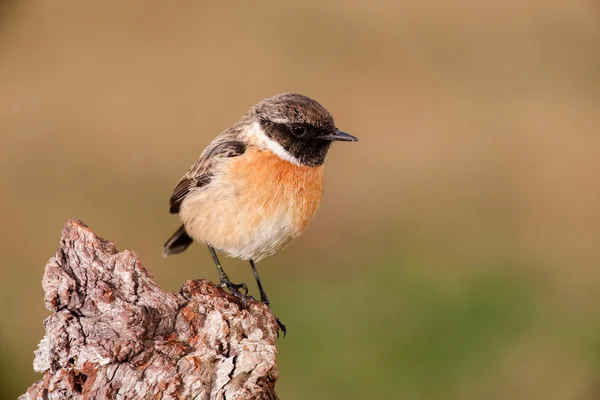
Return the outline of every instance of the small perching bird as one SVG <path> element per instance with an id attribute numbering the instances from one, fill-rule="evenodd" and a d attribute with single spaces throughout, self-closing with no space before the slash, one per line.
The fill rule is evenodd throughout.
<path id="1" fill-rule="evenodd" d="M 224 271 L 216 254 L 216 249 L 236 258 L 249 260 L 260 292 L 261 301 L 270 306 L 269 300 L 260 280 L 255 263 L 284 247 L 303 232 L 313 218 L 320 204 L 323 187 L 323 164 L 332 141 L 358 141 L 356 137 L 338 130 L 330 113 L 318 102 L 302 94 L 286 93 L 268 98 L 253 106 L 236 124 L 219 134 L 208 146 L 177 185 L 170 200 L 170 213 L 180 215 L 183 224 L 164 245 L 164 256 L 183 252 L 194 240 L 207 245 L 218 270 L 221 285 L 245 303 L 245 296 L 238 289 L 247 289 L 246 284 L 233 284 Z M 285 335 L 285 326 L 278 322 Z"/>

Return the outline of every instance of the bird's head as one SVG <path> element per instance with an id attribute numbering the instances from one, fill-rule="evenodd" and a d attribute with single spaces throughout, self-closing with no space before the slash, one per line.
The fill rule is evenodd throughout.
<path id="1" fill-rule="evenodd" d="M 356 137 L 343 132 L 336 128 L 332 115 L 318 102 L 304 95 L 293 93 L 284 93 L 266 99 L 255 105 L 249 112 L 253 126 L 254 140 L 270 150 L 282 158 L 294 163 L 307 166 L 317 166 L 323 164 L 330 145 L 334 141 L 359 141 Z"/>

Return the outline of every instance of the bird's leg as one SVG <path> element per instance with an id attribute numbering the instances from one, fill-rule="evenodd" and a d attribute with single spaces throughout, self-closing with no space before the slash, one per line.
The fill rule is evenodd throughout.
<path id="1" fill-rule="evenodd" d="M 266 305 L 270 307 L 270 302 L 261 282 L 256 266 L 253 260 L 250 260 L 250 264 L 252 268 L 260 293 L 261 302 L 265 303 Z"/>
<path id="2" fill-rule="evenodd" d="M 245 309 L 246 306 L 246 296 L 248 293 L 248 289 L 246 283 L 236 284 L 232 283 L 223 269 L 217 256 L 216 252 L 212 246 L 207 244 L 207 245 L 218 271 L 220 279 L 220 286 L 225 287 L 236 297 L 241 300 L 242 304 Z M 239 291 L 240 288 L 245 290 L 245 295 Z"/>
<path id="3" fill-rule="evenodd" d="M 261 301 L 271 309 L 270 302 L 261 282 L 256 266 L 253 260 L 251 258 L 250 263 L 251 267 L 260 292 Z M 277 323 L 285 338 L 286 332 L 286 326 L 280 321 L 277 316 L 276 319 Z"/>

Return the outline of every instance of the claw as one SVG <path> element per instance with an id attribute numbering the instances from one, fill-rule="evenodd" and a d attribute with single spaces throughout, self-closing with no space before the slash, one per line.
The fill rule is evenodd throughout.
<path id="1" fill-rule="evenodd" d="M 233 295 L 241 301 L 242 308 L 247 308 L 247 299 L 248 289 L 246 283 L 236 284 L 233 283 L 228 280 L 221 280 L 220 285 L 223 288 L 227 288 L 230 292 Z M 245 294 L 242 294 L 239 290 L 240 288 L 245 290 Z"/>
<path id="2" fill-rule="evenodd" d="M 278 333 L 277 331 L 277 336 L 279 339 L 279 330 L 282 332 L 283 332 L 283 338 L 285 338 L 287 333 L 286 326 L 280 321 L 278 317 L 276 317 L 276 321 L 279 327 Z"/>
<path id="3" fill-rule="evenodd" d="M 236 290 L 243 289 L 245 290 L 244 296 L 248 297 L 248 288 L 246 283 L 243 283 L 237 284 L 229 282 L 229 285 L 226 287 L 230 288 L 230 286 L 236 289 Z"/>

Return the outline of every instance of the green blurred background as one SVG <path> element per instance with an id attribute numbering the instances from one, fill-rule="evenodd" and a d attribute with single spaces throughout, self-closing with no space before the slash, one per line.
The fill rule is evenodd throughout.
<path id="1" fill-rule="evenodd" d="M 288 327 L 288 338 L 280 341 L 278 394 L 284 399 L 599 399 L 600 389 L 600 4 L 587 0 L 420 1 L 178 2 L 5 1 L 0 2 L 0 164 L 1 261 L 0 300 L 0 399 L 15 398 L 40 376 L 32 371 L 33 352 L 43 334 L 42 320 L 47 316 L 40 282 L 46 261 L 54 254 L 64 220 L 77 217 L 122 249 L 134 249 L 162 287 L 175 292 L 185 280 L 200 277 L 218 278 L 207 251 L 197 244 L 183 255 L 163 260 L 160 247 L 180 223 L 168 213 L 168 200 L 174 185 L 214 135 L 235 122 L 253 103 L 279 92 L 296 91 L 315 97 L 333 113 L 340 128 L 360 137 L 360 143 L 334 145 L 326 164 L 326 186 L 322 208 L 308 232 L 288 249 L 258 264 L 275 310 Z M 247 263 L 225 258 L 226 271 L 237 281 L 253 282 Z"/>

